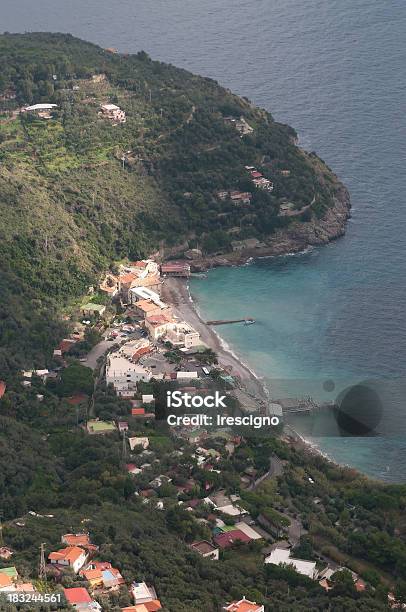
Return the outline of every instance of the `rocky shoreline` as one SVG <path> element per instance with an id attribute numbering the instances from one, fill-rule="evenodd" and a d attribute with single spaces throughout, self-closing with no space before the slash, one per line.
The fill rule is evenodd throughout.
<path id="1" fill-rule="evenodd" d="M 242 265 L 251 259 L 263 257 L 278 256 L 301 252 L 310 247 L 324 245 L 337 239 L 345 234 L 346 224 L 351 215 L 351 205 L 349 192 L 341 182 L 333 206 L 328 209 L 324 217 L 320 219 L 314 217 L 308 222 L 294 222 L 286 228 L 277 231 L 266 240 L 266 245 L 258 248 L 246 249 L 214 256 L 206 256 L 194 259 L 190 263 L 192 272 L 201 272 L 214 267 L 237 265 Z"/>

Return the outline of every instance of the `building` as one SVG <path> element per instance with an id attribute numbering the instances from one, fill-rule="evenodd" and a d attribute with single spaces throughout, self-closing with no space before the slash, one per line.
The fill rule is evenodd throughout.
<path id="1" fill-rule="evenodd" d="M 119 421 L 118 424 L 118 429 L 120 433 L 124 433 L 128 431 L 129 430 L 129 426 L 128 422 L 123 421 Z"/>
<path id="2" fill-rule="evenodd" d="M 134 437 L 128 438 L 128 440 L 130 447 L 131 451 L 133 451 L 136 447 L 140 446 L 144 450 L 148 448 L 149 444 L 149 438 L 147 437 L 137 436 L 139 437 Z"/>
<path id="3" fill-rule="evenodd" d="M 238 529 L 234 529 L 232 530 L 220 533 L 214 536 L 214 540 L 217 545 L 220 549 L 225 549 L 230 547 L 239 542 L 246 543 L 251 542 L 251 538 L 245 533 Z"/>
<path id="4" fill-rule="evenodd" d="M 265 558 L 264 563 L 266 564 L 270 563 L 276 565 L 294 566 L 295 571 L 314 580 L 317 576 L 316 563 L 314 562 L 290 557 L 290 549 L 276 548 Z"/>
<path id="5" fill-rule="evenodd" d="M 131 305 L 138 301 L 143 300 L 149 300 L 153 302 L 162 308 L 164 308 L 168 305 L 161 301 L 159 294 L 155 291 L 148 287 L 140 286 L 130 288 L 129 292 Z"/>
<path id="6" fill-rule="evenodd" d="M 209 542 L 204 540 L 202 541 L 195 542 L 191 544 L 191 548 L 198 553 L 203 557 L 208 558 L 212 560 L 219 560 L 219 549 L 214 546 Z"/>
<path id="7" fill-rule="evenodd" d="M 176 373 L 176 378 L 178 381 L 182 381 L 195 380 L 199 378 L 198 373 L 199 372 L 193 371 L 180 371 Z"/>
<path id="8" fill-rule="evenodd" d="M 4 573 L 0 573 L 0 592 L 5 592 L 10 591 L 13 587 L 13 581 L 11 577 Z"/>
<path id="9" fill-rule="evenodd" d="M 57 104 L 41 103 L 42 104 L 37 104 L 25 107 L 22 110 L 23 113 L 31 113 L 36 114 L 39 118 L 48 119 L 52 119 L 52 111 L 57 108 Z"/>
<path id="10" fill-rule="evenodd" d="M 256 249 L 266 245 L 263 245 L 258 239 L 254 238 L 249 238 L 251 239 L 247 239 L 240 241 L 232 241 L 231 244 L 233 251 L 238 251 L 246 249 Z"/>
<path id="11" fill-rule="evenodd" d="M 253 181 L 254 184 L 257 188 L 266 190 L 272 192 L 274 187 L 273 182 L 266 178 L 262 176 L 258 178 L 254 178 Z"/>
<path id="12" fill-rule="evenodd" d="M 81 307 L 82 314 L 85 316 L 94 316 L 99 317 L 103 316 L 106 310 L 106 306 L 104 305 L 93 303 L 88 303 Z"/>
<path id="13" fill-rule="evenodd" d="M 232 191 L 231 190 L 229 196 L 233 203 L 238 204 L 245 204 L 247 205 L 251 203 L 252 195 L 250 192 Z"/>
<path id="14" fill-rule="evenodd" d="M 64 588 L 64 594 L 68 604 L 77 610 L 81 612 L 89 611 L 90 612 L 102 612 L 101 605 L 94 601 L 91 597 L 86 589 L 82 587 L 78 587 L 74 588 Z"/>
<path id="15" fill-rule="evenodd" d="M 102 116 L 108 119 L 114 123 L 126 123 L 126 115 L 124 111 L 118 106 L 114 104 L 102 104 L 101 107 L 101 112 Z"/>
<path id="16" fill-rule="evenodd" d="M 136 315 L 144 319 L 148 317 L 155 316 L 163 314 L 166 316 L 170 317 L 172 312 L 171 308 L 165 304 L 163 302 L 159 305 L 149 299 L 146 299 L 137 301 L 134 305 L 134 311 Z"/>
<path id="17" fill-rule="evenodd" d="M 126 470 L 129 474 L 133 475 L 137 475 L 140 473 L 142 473 L 142 469 L 138 468 L 136 465 L 131 463 L 132 464 L 126 464 Z"/>
<path id="18" fill-rule="evenodd" d="M 4 381 L 0 381 L 0 399 L 4 396 L 6 389 L 6 383 Z"/>
<path id="19" fill-rule="evenodd" d="M 85 568 L 80 571 L 80 575 L 88 581 L 92 589 L 118 590 L 121 585 L 125 584 L 125 581 L 118 569 L 112 567 L 111 563 L 107 562 L 94 561 L 88 564 Z"/>
<path id="20" fill-rule="evenodd" d="M 118 293 L 119 289 L 119 282 L 118 277 L 111 274 L 107 274 L 99 286 L 100 291 L 107 294 L 108 296 L 113 297 Z"/>
<path id="21" fill-rule="evenodd" d="M 251 601 L 244 597 L 241 600 L 233 602 L 223 608 L 224 612 L 265 612 L 264 606 Z"/>
<path id="22" fill-rule="evenodd" d="M 167 327 L 166 338 L 173 345 L 179 347 L 184 347 L 187 349 L 201 345 L 200 334 L 192 327 L 188 323 L 184 322 L 180 322 L 178 323 L 173 323 Z"/>
<path id="23" fill-rule="evenodd" d="M 62 535 L 61 542 L 66 545 L 72 547 L 79 547 L 89 551 L 90 552 L 95 552 L 99 548 L 90 542 L 90 538 L 88 533 L 78 533 L 76 534 L 70 533 Z"/>
<path id="24" fill-rule="evenodd" d="M 156 592 L 154 588 L 148 585 L 144 582 L 135 582 L 130 586 L 130 591 L 133 597 L 135 605 L 144 604 L 153 601 L 158 601 Z M 156 608 L 158 610 L 162 608 Z"/>
<path id="25" fill-rule="evenodd" d="M 169 324 L 174 321 L 169 317 L 164 314 L 159 314 L 145 317 L 145 328 L 148 332 L 152 340 L 157 340 L 166 334 Z"/>
<path id="26" fill-rule="evenodd" d="M 118 352 L 109 355 L 107 360 L 106 371 L 106 385 L 112 384 L 118 395 L 131 395 L 136 391 L 138 382 L 147 382 L 151 379 L 152 375 L 150 370 L 136 363 L 133 363 L 127 358 Z"/>
<path id="27" fill-rule="evenodd" d="M 173 262 L 169 262 L 161 265 L 161 274 L 166 276 L 181 277 L 190 277 L 190 263 L 180 261 L 176 262 Z"/>
<path id="28" fill-rule="evenodd" d="M 162 609 L 162 607 L 159 600 L 155 599 L 157 600 L 152 600 L 144 603 L 128 607 L 122 609 L 122 612 L 156 612 Z"/>
<path id="29" fill-rule="evenodd" d="M 207 498 L 205 498 L 205 502 L 212 506 L 221 512 L 230 516 L 239 517 L 247 513 L 247 511 L 239 506 L 235 503 L 240 498 L 237 496 L 230 496 L 225 495 L 224 491 L 220 491 Z"/>
<path id="30" fill-rule="evenodd" d="M 9 548 L 5 546 L 1 546 L 3 547 L 0 547 L 0 559 L 6 560 L 10 559 L 13 554 L 14 554 L 12 550 Z"/>
<path id="31" fill-rule="evenodd" d="M 241 137 L 251 134 L 254 130 L 253 129 L 247 122 L 244 117 L 241 116 L 239 119 L 237 119 L 233 117 L 225 117 L 225 122 L 233 126 L 240 133 Z"/>
<path id="32" fill-rule="evenodd" d="M 120 273 L 118 278 L 119 290 L 126 301 L 131 301 L 131 297 L 129 293 L 130 289 L 143 287 L 148 288 L 153 291 L 158 291 L 160 287 L 160 276 L 158 264 L 152 260 L 143 260 L 141 261 L 134 262 L 120 268 Z"/>
<path id="33" fill-rule="evenodd" d="M 137 363 L 141 357 L 150 353 L 155 349 L 147 338 L 142 338 L 138 340 L 134 340 L 127 342 L 116 352 L 133 363 Z"/>
<path id="34" fill-rule="evenodd" d="M 71 568 L 76 575 L 86 562 L 88 556 L 86 551 L 81 548 L 77 546 L 69 546 L 66 548 L 49 554 L 48 558 L 51 564 L 67 568 Z"/>

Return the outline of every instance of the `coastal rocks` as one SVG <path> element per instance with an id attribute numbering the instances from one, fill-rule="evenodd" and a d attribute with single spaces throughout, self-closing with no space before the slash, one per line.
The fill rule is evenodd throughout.
<path id="1" fill-rule="evenodd" d="M 272 256 L 279 256 L 303 251 L 310 246 L 320 246 L 336 239 L 344 235 L 347 221 L 350 216 L 350 196 L 344 185 L 340 184 L 333 206 L 327 210 L 323 218 L 319 219 L 314 216 L 309 222 L 294 222 L 286 228 L 278 231 L 266 240 L 267 244 L 259 248 L 245 249 L 239 251 L 218 256 L 209 257 L 193 260 L 191 266 L 192 272 L 200 272 L 213 267 L 236 265 L 240 265 L 253 258 Z"/>

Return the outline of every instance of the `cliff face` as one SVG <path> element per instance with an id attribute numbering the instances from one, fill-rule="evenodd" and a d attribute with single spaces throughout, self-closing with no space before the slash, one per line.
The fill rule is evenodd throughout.
<path id="1" fill-rule="evenodd" d="M 321 246 L 339 238 L 344 235 L 347 221 L 350 217 L 351 206 L 349 193 L 344 185 L 340 184 L 333 206 L 328 209 L 322 218 L 312 217 L 309 222 L 293 222 L 289 227 L 279 230 L 267 239 L 263 247 L 252 249 L 244 249 L 237 252 L 227 253 L 221 256 L 207 257 L 195 260 L 191 263 L 192 271 L 200 271 L 213 267 L 244 264 L 248 259 L 259 257 L 278 256 L 300 252 L 311 246 Z"/>

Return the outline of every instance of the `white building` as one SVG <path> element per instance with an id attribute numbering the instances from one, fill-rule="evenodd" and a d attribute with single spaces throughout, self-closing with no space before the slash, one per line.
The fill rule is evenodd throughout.
<path id="1" fill-rule="evenodd" d="M 292 565 L 295 571 L 312 579 L 317 578 L 316 564 L 315 562 L 298 559 L 290 557 L 290 550 L 288 549 L 277 548 L 273 550 L 271 554 L 266 557 L 264 561 L 266 564 L 270 563 L 276 565 Z"/>
<path id="2" fill-rule="evenodd" d="M 130 447 L 131 451 L 133 451 L 137 446 L 141 446 L 144 450 L 148 448 L 149 444 L 149 439 L 148 437 L 138 436 L 139 437 L 134 437 L 128 438 L 128 440 Z"/>
<path id="3" fill-rule="evenodd" d="M 83 567 L 87 560 L 88 555 L 86 551 L 81 548 L 77 546 L 70 546 L 66 548 L 55 552 L 51 552 L 48 558 L 51 564 L 60 566 L 69 567 L 77 574 L 82 567 Z"/>
<path id="4" fill-rule="evenodd" d="M 134 599 L 134 602 L 136 605 L 146 603 L 157 599 L 156 590 L 152 587 L 149 586 L 144 582 L 139 583 L 135 582 L 131 585 L 131 593 Z"/>
<path id="5" fill-rule="evenodd" d="M 187 349 L 201 345 L 200 334 L 186 322 L 181 322 L 177 323 L 174 323 L 168 327 L 166 335 L 166 339 L 170 342 L 175 346 L 183 346 Z"/>
<path id="6" fill-rule="evenodd" d="M 23 112 L 35 113 L 39 117 L 45 119 L 51 119 L 52 117 L 51 112 L 58 106 L 55 104 L 40 103 L 42 104 L 37 104 L 23 108 L 22 111 Z"/>
<path id="7" fill-rule="evenodd" d="M 126 123 L 126 115 L 124 111 L 118 106 L 113 104 L 105 104 L 101 105 L 101 114 L 110 120 L 115 123 Z"/>
<path id="8" fill-rule="evenodd" d="M 136 363 L 132 363 L 129 359 L 119 353 L 114 353 L 108 356 L 106 371 L 106 384 L 112 384 L 118 395 L 126 395 L 129 393 L 136 391 L 136 385 L 140 382 L 148 382 L 152 376 L 152 372 L 148 369 Z"/>
<path id="9" fill-rule="evenodd" d="M 137 286 L 139 287 L 134 287 L 129 290 L 130 300 L 132 304 L 140 300 L 149 300 L 163 308 L 167 305 L 162 302 L 158 293 L 148 288 L 149 287 Z"/>

